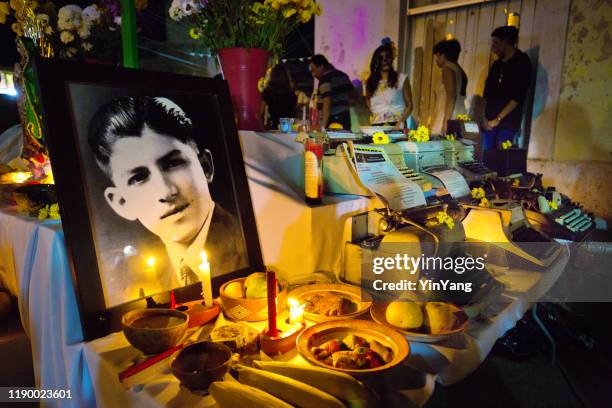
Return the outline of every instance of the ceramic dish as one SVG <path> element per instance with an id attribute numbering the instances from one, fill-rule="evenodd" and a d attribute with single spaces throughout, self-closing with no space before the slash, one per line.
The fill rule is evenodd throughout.
<path id="1" fill-rule="evenodd" d="M 312 284 L 299 287 L 290 292 L 289 297 L 296 300 L 300 303 L 306 303 L 307 299 L 315 295 L 324 295 L 330 293 L 346 298 L 351 302 L 351 308 L 347 313 L 337 316 L 330 316 L 304 311 L 304 317 L 308 320 L 316 322 L 334 321 L 354 318 L 368 312 L 372 304 L 372 299 L 371 295 L 359 287 L 345 284 Z"/>
<path id="2" fill-rule="evenodd" d="M 350 374 L 356 376 L 365 376 L 387 370 L 401 363 L 409 355 L 409 345 L 405 338 L 397 332 L 383 325 L 365 320 L 352 320 L 339 320 L 320 323 L 304 330 L 299 336 L 297 340 L 297 347 L 300 354 L 307 360 L 316 365 L 326 368 Z M 366 369 L 349 369 L 333 367 L 317 359 L 311 352 L 312 347 L 320 346 L 330 340 L 341 340 L 350 335 L 353 335 L 365 338 L 368 341 L 376 340 L 384 346 L 389 347 L 393 353 L 391 361 L 379 367 Z"/>
<path id="3" fill-rule="evenodd" d="M 465 312 L 460 308 L 452 304 L 448 304 L 451 309 L 451 313 L 455 316 L 455 322 L 452 329 L 450 331 L 442 333 L 434 334 L 422 332 L 405 330 L 392 325 L 386 320 L 386 311 L 389 303 L 383 302 L 377 302 L 370 308 L 370 313 L 374 321 L 393 329 L 404 335 L 408 340 L 417 342 L 428 343 L 433 343 L 441 341 L 455 334 L 465 331 L 468 325 L 469 318 Z"/>

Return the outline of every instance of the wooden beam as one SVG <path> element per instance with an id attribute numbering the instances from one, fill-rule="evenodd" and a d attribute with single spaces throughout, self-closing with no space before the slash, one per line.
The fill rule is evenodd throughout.
<path id="1" fill-rule="evenodd" d="M 422 14 L 429 13 L 461 7 L 484 3 L 494 2 L 497 0 L 454 0 L 441 3 L 418 7 L 412 8 L 408 8 L 407 13 L 408 16 L 412 16 Z"/>

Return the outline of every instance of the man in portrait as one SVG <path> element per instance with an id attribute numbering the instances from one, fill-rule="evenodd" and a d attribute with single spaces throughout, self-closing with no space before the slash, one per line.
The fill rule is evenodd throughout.
<path id="1" fill-rule="evenodd" d="M 131 96 L 117 98 L 100 107 L 89 124 L 88 142 L 97 164 L 107 177 L 109 184 L 104 190 L 104 199 L 116 214 L 130 222 L 138 222 L 163 242 L 174 271 L 171 288 L 193 284 L 200 280 L 197 274 L 201 251 L 206 250 L 210 264 L 212 275 L 216 276 L 241 269 L 247 266 L 246 252 L 241 229 L 235 217 L 212 199 L 208 184 L 212 181 L 214 174 L 213 158 L 209 150 L 198 147 L 192 121 L 176 103 L 165 97 Z"/>

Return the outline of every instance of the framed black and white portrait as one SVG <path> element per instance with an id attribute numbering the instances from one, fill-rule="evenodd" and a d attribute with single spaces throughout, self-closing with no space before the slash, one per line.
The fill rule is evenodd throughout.
<path id="1" fill-rule="evenodd" d="M 45 60 L 36 64 L 47 132 L 45 136 L 57 187 L 66 242 L 72 264 L 86 337 L 93 338 L 117 328 L 118 317 L 124 311 L 148 300 L 168 298 L 162 295 L 173 289 L 181 296 L 189 297 L 200 284 L 199 266 L 204 255 L 208 258 L 214 288 L 224 280 L 262 269 L 262 261 L 246 176 L 227 85 L 224 81 L 90 64 Z"/>

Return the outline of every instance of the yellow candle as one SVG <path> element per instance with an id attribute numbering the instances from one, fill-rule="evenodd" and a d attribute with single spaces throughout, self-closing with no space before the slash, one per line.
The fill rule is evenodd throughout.
<path id="1" fill-rule="evenodd" d="M 213 298 L 212 291 L 211 278 L 210 265 L 207 259 L 206 251 L 201 251 L 201 255 L 202 263 L 198 267 L 203 290 L 202 294 L 204 299 L 204 303 L 206 307 L 213 307 Z"/>
<path id="2" fill-rule="evenodd" d="M 300 304 L 296 299 L 290 298 L 287 301 L 290 307 L 289 319 L 289 323 L 293 325 L 294 324 L 303 323 L 303 316 L 305 304 Z"/>

